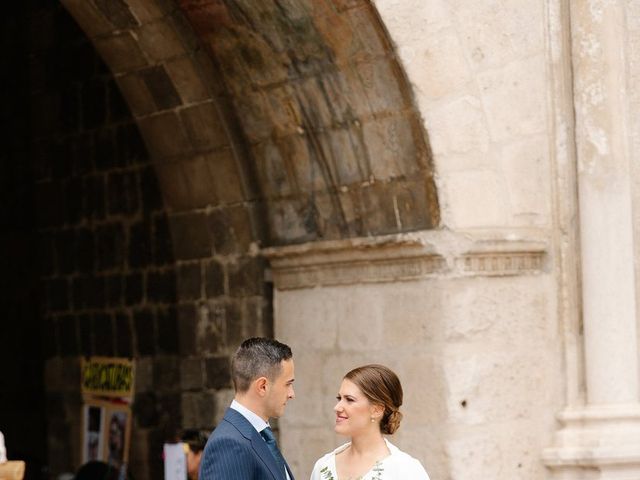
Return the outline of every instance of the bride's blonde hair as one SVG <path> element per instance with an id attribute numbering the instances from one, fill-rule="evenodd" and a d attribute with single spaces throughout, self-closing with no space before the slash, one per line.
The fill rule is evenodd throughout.
<path id="1" fill-rule="evenodd" d="M 380 424 L 380 429 L 383 434 L 392 434 L 399 428 L 402 417 L 402 413 L 399 410 L 403 400 L 403 391 L 400 381 L 395 373 L 385 366 L 376 364 L 371 364 L 355 368 L 347 373 L 344 378 L 349 380 L 355 384 L 360 389 L 370 402 L 384 407 L 384 412 Z"/>

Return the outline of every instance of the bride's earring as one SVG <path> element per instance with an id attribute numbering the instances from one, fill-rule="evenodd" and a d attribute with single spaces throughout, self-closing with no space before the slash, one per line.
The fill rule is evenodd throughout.
<path id="1" fill-rule="evenodd" d="M 371 416 L 371 423 L 375 423 L 375 421 L 376 421 L 374 416 Z"/>

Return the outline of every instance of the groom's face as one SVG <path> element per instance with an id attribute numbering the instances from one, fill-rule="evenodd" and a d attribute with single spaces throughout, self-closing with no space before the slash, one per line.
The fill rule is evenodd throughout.
<path id="1" fill-rule="evenodd" d="M 265 400 L 266 412 L 269 418 L 277 418 L 283 415 L 287 401 L 295 397 L 293 386 L 294 378 L 294 368 L 293 359 L 281 361 L 280 374 L 274 380 L 269 382 L 269 388 Z"/>

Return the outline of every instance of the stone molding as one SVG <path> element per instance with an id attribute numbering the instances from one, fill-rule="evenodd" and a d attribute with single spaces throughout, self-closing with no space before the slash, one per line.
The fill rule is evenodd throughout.
<path id="1" fill-rule="evenodd" d="M 542 456 L 545 465 L 553 471 L 558 471 L 565 475 L 561 478 L 583 478 L 584 468 L 597 468 L 603 476 L 596 478 L 635 478 L 640 467 L 640 406 L 636 404 L 618 404 L 616 405 L 593 405 L 580 408 L 569 408 L 559 414 L 558 419 L 564 427 L 556 433 L 558 446 L 545 449 Z"/>
<path id="2" fill-rule="evenodd" d="M 280 290 L 360 283 L 403 281 L 432 277 L 461 277 L 527 275 L 541 273 L 545 268 L 549 242 L 544 232 L 537 230 L 501 230 L 472 232 L 428 231 L 403 234 L 311 243 L 291 246 L 264 248 L 260 253 L 270 261 L 274 285 Z"/>

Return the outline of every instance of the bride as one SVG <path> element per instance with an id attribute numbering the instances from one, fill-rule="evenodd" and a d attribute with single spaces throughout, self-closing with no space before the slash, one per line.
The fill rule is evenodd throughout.
<path id="1" fill-rule="evenodd" d="M 403 396 L 401 384 L 395 373 L 383 365 L 366 365 L 347 372 L 342 382 L 334 409 L 336 414 L 335 427 L 336 433 L 350 437 L 351 441 L 322 457 L 316 462 L 310 480 L 429 480 L 428 475 L 418 460 L 401 451 L 384 438 L 383 434 L 393 434 L 399 427 L 402 415 L 399 411 Z"/>

